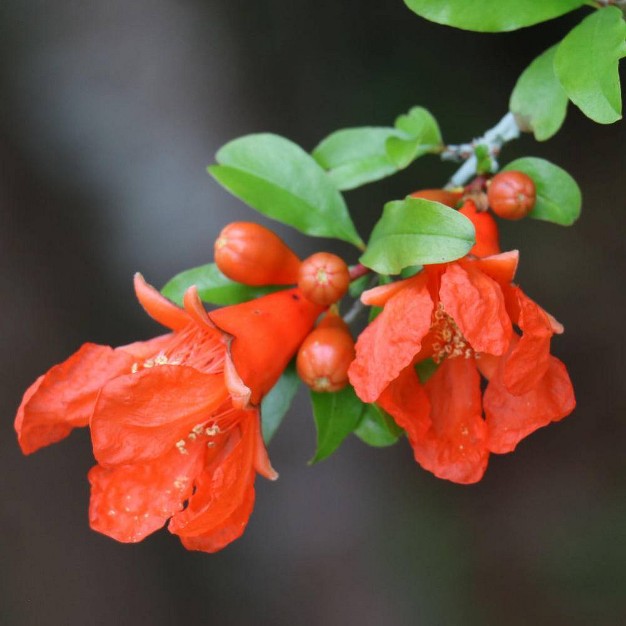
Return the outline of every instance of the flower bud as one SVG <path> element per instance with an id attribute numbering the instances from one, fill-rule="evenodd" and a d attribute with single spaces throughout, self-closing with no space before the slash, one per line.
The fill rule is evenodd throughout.
<path id="1" fill-rule="evenodd" d="M 477 257 L 484 257 L 500 253 L 499 236 L 498 227 L 495 219 L 487 212 L 478 211 L 474 202 L 470 200 L 466 200 L 459 212 L 470 220 L 473 224 L 475 228 L 476 238 L 476 243 L 469 252 Z"/>
<path id="2" fill-rule="evenodd" d="M 489 204 L 494 213 L 503 219 L 518 220 L 526 216 L 534 207 L 536 196 L 536 190 L 533 180 L 524 173 L 517 171 L 505 171 L 494 176 L 490 183 L 487 191 Z"/>
<path id="3" fill-rule="evenodd" d="M 461 199 L 463 193 L 462 189 L 458 191 L 454 191 L 441 189 L 423 189 L 410 194 L 410 197 L 415 198 L 420 198 L 428 200 L 435 201 L 450 207 L 453 208 L 458 204 Z"/>
<path id="4" fill-rule="evenodd" d="M 293 284 L 297 282 L 300 260 L 290 248 L 273 232 L 259 224 L 247 222 L 234 222 L 226 226 L 215 241 L 214 252 L 215 263 L 221 272 L 230 279 L 250 286 Z"/>
<path id="5" fill-rule="evenodd" d="M 313 390 L 319 392 L 337 392 L 348 384 L 348 369 L 355 356 L 354 342 L 347 325 L 336 312 L 329 312 L 315 329 L 310 333 L 301 346 L 298 353 L 296 363 L 298 374 L 305 384 Z"/>
<path id="6" fill-rule="evenodd" d="M 339 256 L 330 253 L 320 252 L 310 256 L 302 262 L 299 273 L 298 284 L 305 298 L 312 302 L 321 306 L 327 306 L 336 302 L 344 296 L 348 289 L 350 278 L 348 266 Z"/>

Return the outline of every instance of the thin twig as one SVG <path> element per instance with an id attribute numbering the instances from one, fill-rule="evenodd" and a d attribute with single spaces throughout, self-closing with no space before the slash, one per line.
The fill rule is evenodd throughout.
<path id="1" fill-rule="evenodd" d="M 365 306 L 358 297 L 354 302 L 351 307 L 343 317 L 344 320 L 348 325 L 352 323 L 364 309 Z M 370 289 L 378 283 L 379 276 L 377 275 L 372 276 L 367 288 Z"/>
<path id="2" fill-rule="evenodd" d="M 473 176 L 477 173 L 478 160 L 475 154 L 475 148 L 480 145 L 485 146 L 495 165 L 495 160 L 504 144 L 519 137 L 520 131 L 513 114 L 509 112 L 492 128 L 481 137 L 465 144 L 447 146 L 441 156 L 443 160 L 464 161 L 460 168 L 453 174 L 447 186 L 448 188 L 461 187 Z"/>

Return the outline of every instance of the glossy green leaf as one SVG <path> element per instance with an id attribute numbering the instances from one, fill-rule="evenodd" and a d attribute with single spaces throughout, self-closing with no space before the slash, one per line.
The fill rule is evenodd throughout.
<path id="1" fill-rule="evenodd" d="M 398 170 L 387 154 L 385 146 L 388 138 L 400 135 L 396 129 L 383 127 L 362 127 L 345 129 L 333 133 L 327 137 L 313 150 L 312 155 L 319 165 L 328 170 L 328 174 L 337 187 L 342 190 L 352 189 L 373 181 L 379 180 L 395 173 Z"/>
<path id="2" fill-rule="evenodd" d="M 392 162 L 400 169 L 407 167 L 412 161 L 428 153 L 438 152 L 442 145 L 441 133 L 437 122 L 430 112 L 422 107 L 414 107 L 405 115 L 399 116 L 395 122 L 396 129 L 402 132 L 406 137 L 394 136 L 387 139 L 386 146 L 387 153 Z"/>
<path id="3" fill-rule="evenodd" d="M 295 362 L 291 362 L 287 367 L 278 381 L 263 399 L 261 405 L 261 418 L 263 438 L 267 445 L 274 435 L 284 418 L 291 405 L 298 388 L 300 381 L 296 371 Z"/>
<path id="4" fill-rule="evenodd" d="M 607 124 L 613 123 L 622 117 L 621 89 L 618 68 L 619 59 L 626 56 L 626 27 L 621 10 L 615 7 L 606 7 L 589 15 L 565 37 L 558 47 L 554 60 L 554 70 L 569 98 L 590 118 L 598 123 Z"/>
<path id="5" fill-rule="evenodd" d="M 581 210 L 582 198 L 579 187 L 574 179 L 563 169 L 543 159 L 531 157 L 526 157 L 514 161 L 508 164 L 503 170 L 515 170 L 523 172 L 532 179 L 536 187 L 536 201 L 535 206 L 529 215 L 533 218 L 567 226 L 572 224 L 578 219 Z"/>
<path id="6" fill-rule="evenodd" d="M 539 141 L 543 141 L 551 137 L 559 130 L 565 119 L 568 101 L 568 97 L 555 74 L 553 64 L 557 46 L 553 46 L 537 57 L 520 76 L 512 93 L 509 107 L 523 127 L 533 131 L 535 138 Z"/>
<path id="7" fill-rule="evenodd" d="M 356 231 L 350 217 L 343 197 L 318 163 L 296 144 L 282 137 L 271 134 L 253 134 L 236 139 L 223 146 L 215 156 L 219 165 L 209 166 L 208 171 L 217 181 L 232 193 L 254 208 L 267 216 L 287 224 L 309 235 L 341 239 L 362 247 L 362 241 Z"/>
<path id="8" fill-rule="evenodd" d="M 177 304 L 182 305 L 184 292 L 191 286 L 195 285 L 202 300 L 208 303 L 223 306 L 244 302 L 285 288 L 284 286 L 271 286 L 253 287 L 232 281 L 222 274 L 214 263 L 211 263 L 184 271 L 171 279 L 161 290 L 163 295 Z"/>
<path id="9" fill-rule="evenodd" d="M 514 30 L 542 22 L 562 15 L 586 4 L 585 0 L 405 0 L 405 4 L 419 16 L 441 24 L 467 30 L 482 32 L 498 32 Z"/>
<path id="10" fill-rule="evenodd" d="M 382 409 L 374 404 L 367 404 L 361 420 L 354 433 L 357 437 L 370 446 L 379 447 L 389 446 L 395 444 L 403 433 L 402 429 L 398 427 L 393 418 Z"/>
<path id="11" fill-rule="evenodd" d="M 422 265 L 452 261 L 467 254 L 475 242 L 475 232 L 471 221 L 457 211 L 437 202 L 409 197 L 402 201 L 393 201 L 386 204 L 382 216 L 372 232 L 366 251 L 359 260 L 362 264 L 380 273 L 389 274 L 398 274 L 403 268 L 413 265 Z"/>
<path id="12" fill-rule="evenodd" d="M 311 391 L 311 396 L 314 418 L 317 430 L 317 448 L 315 454 L 309 463 L 316 463 L 326 458 L 336 450 L 344 439 L 355 430 L 361 419 L 365 406 L 356 395 L 352 387 L 350 385 L 335 393 L 320 393 Z"/>

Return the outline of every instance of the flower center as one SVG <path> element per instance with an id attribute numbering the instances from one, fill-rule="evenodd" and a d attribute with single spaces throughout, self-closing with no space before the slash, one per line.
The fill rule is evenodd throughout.
<path id="1" fill-rule="evenodd" d="M 446 358 L 462 357 L 467 359 L 475 357 L 475 353 L 465 338 L 452 317 L 445 312 L 443 305 L 440 301 L 434 313 L 433 331 L 437 340 L 433 344 L 433 361 L 438 364 Z"/>

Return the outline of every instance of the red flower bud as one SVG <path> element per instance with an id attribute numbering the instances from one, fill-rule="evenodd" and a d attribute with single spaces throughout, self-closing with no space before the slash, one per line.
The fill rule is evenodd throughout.
<path id="1" fill-rule="evenodd" d="M 423 189 L 410 194 L 410 197 L 415 198 L 420 198 L 437 202 L 453 208 L 458 204 L 462 196 L 463 191 L 452 191 L 441 189 Z"/>
<path id="2" fill-rule="evenodd" d="M 305 259 L 300 266 L 298 284 L 305 298 L 312 302 L 321 306 L 327 306 L 336 302 L 346 293 L 350 282 L 349 270 L 345 262 L 336 255 L 324 252 L 319 252 Z"/>
<path id="3" fill-rule="evenodd" d="M 347 325 L 335 312 L 329 312 L 314 331 L 310 333 L 301 346 L 298 353 L 296 362 L 298 374 L 305 384 L 313 390 L 319 392 L 337 392 L 348 384 L 348 369 L 355 356 L 354 342 Z"/>
<path id="4" fill-rule="evenodd" d="M 473 201 L 467 200 L 459 210 L 459 212 L 469 219 L 473 223 L 476 233 L 476 243 L 469 252 L 477 257 L 483 257 L 498 254 L 500 253 L 498 226 L 495 220 L 489 213 L 478 211 Z"/>
<path id="5" fill-rule="evenodd" d="M 300 260 L 290 248 L 273 232 L 259 224 L 246 222 L 235 222 L 226 226 L 221 232 L 214 244 L 214 255 L 217 266 L 224 275 L 233 280 L 250 286 L 293 284 L 297 283 Z"/>
<path id="6" fill-rule="evenodd" d="M 501 218 L 512 220 L 518 220 L 526 216 L 534 207 L 536 196 L 536 190 L 533 180 L 524 173 L 517 171 L 506 171 L 495 175 L 488 186 L 488 199 L 491 209 Z"/>

